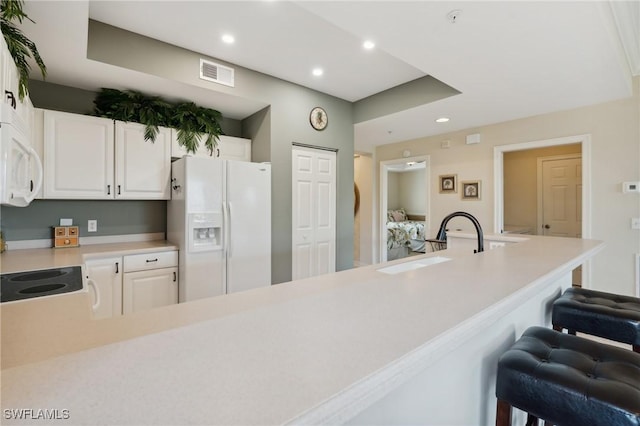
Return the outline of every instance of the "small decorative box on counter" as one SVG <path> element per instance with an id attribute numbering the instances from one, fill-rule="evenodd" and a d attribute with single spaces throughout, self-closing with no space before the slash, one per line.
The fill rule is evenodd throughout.
<path id="1" fill-rule="evenodd" d="M 79 247 L 79 230 L 78 226 L 55 226 L 54 229 L 54 248 L 69 247 Z"/>

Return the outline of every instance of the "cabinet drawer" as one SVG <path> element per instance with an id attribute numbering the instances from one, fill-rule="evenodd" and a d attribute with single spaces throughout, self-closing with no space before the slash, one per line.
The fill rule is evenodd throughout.
<path id="1" fill-rule="evenodd" d="M 124 272 L 140 271 L 161 268 L 173 267 L 178 266 L 178 251 L 168 251 L 166 252 L 159 252 L 136 255 L 130 255 L 124 256 L 123 265 Z"/>

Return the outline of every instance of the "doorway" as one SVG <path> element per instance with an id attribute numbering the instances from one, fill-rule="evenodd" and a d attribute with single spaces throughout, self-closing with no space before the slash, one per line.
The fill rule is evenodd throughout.
<path id="1" fill-rule="evenodd" d="M 336 254 L 336 152 L 308 147 L 294 145 L 292 149 L 292 279 L 295 280 L 332 272 L 335 272 Z"/>
<path id="2" fill-rule="evenodd" d="M 589 238 L 591 230 L 590 219 L 590 135 L 580 135 L 578 136 L 499 146 L 494 148 L 495 206 L 495 232 L 562 236 L 566 237 Z M 583 268 L 578 268 L 573 275 L 573 284 L 588 286 L 588 261 Z"/>
<path id="3" fill-rule="evenodd" d="M 388 211 L 403 209 L 406 214 L 406 219 L 410 221 L 423 222 L 424 230 L 424 235 L 428 235 L 430 212 L 430 156 L 418 156 L 400 159 L 384 161 L 380 163 L 380 207 L 379 216 L 380 220 L 379 229 L 380 234 L 379 259 L 383 262 L 411 254 L 415 249 L 419 253 L 424 250 L 424 236 L 406 242 L 406 249 L 398 246 L 388 239 Z"/>

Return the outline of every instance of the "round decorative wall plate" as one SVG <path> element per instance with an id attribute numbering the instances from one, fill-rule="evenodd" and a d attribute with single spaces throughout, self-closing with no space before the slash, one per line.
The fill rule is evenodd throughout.
<path id="1" fill-rule="evenodd" d="M 328 123 L 328 117 L 326 112 L 323 108 L 319 107 L 314 107 L 311 111 L 309 118 L 311 126 L 316 130 L 323 130 L 327 127 Z"/>

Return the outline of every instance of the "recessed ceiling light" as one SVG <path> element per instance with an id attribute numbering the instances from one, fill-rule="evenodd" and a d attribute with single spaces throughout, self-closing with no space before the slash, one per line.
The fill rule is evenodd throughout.
<path id="1" fill-rule="evenodd" d="M 368 50 L 370 50 L 374 48 L 375 47 L 375 43 L 373 41 L 367 40 L 363 43 L 363 47 Z"/>
<path id="2" fill-rule="evenodd" d="M 449 121 L 450 119 L 447 117 L 441 117 L 434 120 L 438 123 L 445 123 Z"/>
<path id="3" fill-rule="evenodd" d="M 222 37 L 222 41 L 225 43 L 229 44 L 233 44 L 235 42 L 235 38 L 231 35 L 229 34 L 224 34 Z"/>
<path id="4" fill-rule="evenodd" d="M 323 70 L 320 68 L 315 68 L 312 70 L 312 74 L 315 76 L 319 76 L 323 75 Z"/>

